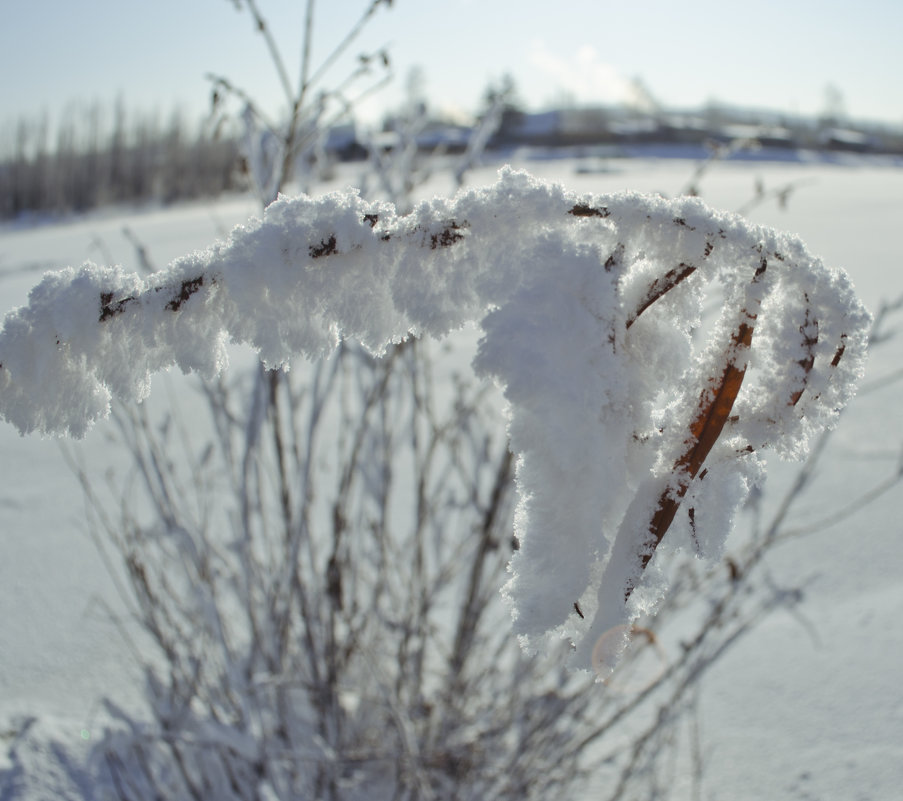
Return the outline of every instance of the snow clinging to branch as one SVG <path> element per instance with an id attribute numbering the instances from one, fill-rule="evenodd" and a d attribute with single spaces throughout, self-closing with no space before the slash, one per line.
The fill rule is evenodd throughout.
<path id="1" fill-rule="evenodd" d="M 575 640 L 579 665 L 592 663 L 594 642 L 648 606 L 649 592 L 633 592 L 664 535 L 703 553 L 717 554 L 735 511 L 763 470 L 759 453 L 768 447 L 783 456 L 801 457 L 812 434 L 830 424 L 852 395 L 864 361 L 868 318 L 844 273 L 828 269 L 797 239 L 712 210 L 695 198 L 665 199 L 634 194 L 580 196 L 506 168 L 495 185 L 425 202 L 403 217 L 389 204 L 365 202 L 353 192 L 278 199 L 260 219 L 235 229 L 227 241 L 175 261 L 167 271 L 144 278 L 92 264 L 47 275 L 30 293 L 28 305 L 7 314 L 0 332 L 0 415 L 22 431 L 83 436 L 94 421 L 108 414 L 111 396 L 140 400 L 148 394 L 151 374 L 173 365 L 209 376 L 225 368 L 227 342 L 249 343 L 269 366 L 327 354 L 342 337 L 358 340 L 376 353 L 412 334 L 443 335 L 471 321 L 479 322 L 484 333 L 474 367 L 502 384 L 510 407 L 510 445 L 517 458 L 519 548 L 506 589 L 518 632 L 529 647 L 556 630 Z M 713 323 L 702 312 L 715 297 L 723 311 Z"/>

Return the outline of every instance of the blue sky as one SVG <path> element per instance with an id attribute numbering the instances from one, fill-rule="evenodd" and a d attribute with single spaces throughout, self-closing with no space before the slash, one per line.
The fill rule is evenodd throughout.
<path id="1" fill-rule="evenodd" d="M 351 53 L 389 47 L 396 77 L 393 86 L 367 101 L 362 112 L 374 120 L 384 108 L 400 103 L 407 74 L 414 66 L 422 67 L 425 90 L 433 106 L 450 111 L 474 111 L 487 84 L 510 72 L 527 107 L 537 110 L 566 98 L 580 103 L 617 102 L 628 96 L 631 79 L 639 77 L 657 99 L 669 106 L 699 106 L 710 100 L 809 114 L 825 109 L 828 85 L 838 89 L 846 111 L 853 117 L 903 124 L 903 3 L 898 0 L 821 0 L 759 0 L 755 4 L 702 0 L 611 2 L 607 0 L 394 0 L 391 8 L 380 8 Z M 205 72 L 223 74 L 244 87 L 274 114 L 283 98 L 261 36 L 254 32 L 248 13 L 237 11 L 233 0 L 37 0 L 7 2 L 0 8 L 0 63 L 5 78 L 0 122 L 46 110 L 55 114 L 68 103 L 98 100 L 108 105 L 121 93 L 130 109 L 170 111 L 177 104 L 190 112 L 205 110 L 210 92 Z M 297 76 L 304 0 L 257 0 L 286 55 L 290 74 Z M 370 0 L 322 0 L 315 7 L 315 63 L 335 45 Z M 333 82 L 345 74 L 348 64 L 339 64 L 330 76 Z"/>

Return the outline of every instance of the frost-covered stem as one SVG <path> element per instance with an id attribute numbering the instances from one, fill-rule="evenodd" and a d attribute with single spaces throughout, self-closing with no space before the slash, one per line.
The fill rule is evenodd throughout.
<path id="1" fill-rule="evenodd" d="M 291 482 L 288 472 L 285 436 L 279 399 L 280 380 L 283 374 L 277 370 L 267 371 L 267 377 L 269 393 L 269 404 L 273 421 L 272 426 L 272 435 L 278 473 L 280 508 L 284 533 L 283 538 L 285 549 L 285 558 L 289 558 L 291 554 L 291 545 L 298 537 L 298 529 L 295 524 L 292 501 Z"/>
<path id="2" fill-rule="evenodd" d="M 691 421 L 685 451 L 675 462 L 671 474 L 674 478 L 674 485 L 665 490 L 657 503 L 655 512 L 649 524 L 649 538 L 640 553 L 640 571 L 644 570 L 672 523 L 683 498 L 721 434 L 729 418 L 741 388 L 746 371 L 746 360 L 751 344 L 760 301 L 759 296 L 750 297 L 740 315 L 741 319 L 725 351 L 724 364 L 720 377 L 711 381 L 701 392 L 695 418 Z M 754 286 L 763 278 L 768 262 L 764 259 L 756 272 L 752 282 Z M 635 585 L 635 580 L 628 582 L 625 592 L 625 599 L 629 597 Z"/>
<path id="3" fill-rule="evenodd" d="M 295 94 L 279 48 L 266 21 L 257 6 L 256 0 L 245 0 L 254 20 L 257 29 L 263 36 L 290 108 L 294 104 Z"/>
<path id="4" fill-rule="evenodd" d="M 744 216 L 748 215 L 753 209 L 773 198 L 777 200 L 781 209 L 786 208 L 789 198 L 799 187 L 811 184 L 813 180 L 800 180 L 786 183 L 778 187 L 766 191 L 762 184 L 758 183 L 756 189 L 756 193 L 746 202 L 736 209 L 737 213 Z"/>
<path id="5" fill-rule="evenodd" d="M 280 369 L 266 372 L 269 389 L 268 404 L 276 465 L 281 519 L 283 573 L 288 577 L 283 581 L 277 582 L 274 603 L 278 605 L 283 595 L 285 599 L 280 611 L 276 616 L 279 649 L 277 659 L 280 671 L 285 670 L 294 616 L 293 597 L 297 596 L 302 616 L 309 633 L 311 656 L 316 652 L 313 643 L 315 614 L 304 583 L 297 579 L 301 543 L 306 539 L 306 528 L 303 521 L 296 520 L 294 494 L 298 479 L 289 466 L 289 457 L 294 448 L 288 440 L 285 417 L 291 413 L 291 389 L 286 375 Z M 318 665 L 311 659 L 312 676 L 317 677 Z"/>
<path id="6" fill-rule="evenodd" d="M 691 493 L 695 512 L 712 502 L 724 520 L 713 541 L 723 538 L 732 512 L 760 471 L 757 453 L 767 445 L 795 456 L 851 397 L 864 355 L 866 315 L 844 275 L 827 269 L 797 240 L 712 211 L 694 199 L 671 201 L 634 195 L 579 197 L 510 170 L 493 186 L 422 204 L 405 216 L 351 194 L 281 200 L 267 208 L 263 221 L 233 232 L 230 242 L 178 261 L 167 272 L 144 279 L 92 268 L 46 278 L 31 294 L 30 305 L 8 315 L 0 339 L 0 412 L 23 428 L 81 433 L 105 409 L 108 392 L 141 397 L 151 372 L 173 363 L 210 374 L 223 367 L 226 339 L 252 344 L 270 366 L 330 351 L 339 339 L 356 339 L 377 353 L 413 332 L 441 335 L 472 320 L 484 328 L 475 368 L 503 384 L 511 409 L 511 447 L 517 457 L 523 527 L 507 593 L 523 613 L 515 624 L 526 638 L 565 625 L 577 636 L 601 637 L 606 620 L 622 621 L 627 596 Z M 293 497 L 281 425 L 292 413 L 272 391 L 259 402 L 274 404 L 276 470 L 287 540 L 304 533 L 293 529 Z M 448 433 L 432 432 L 433 442 L 413 442 L 420 476 L 417 543 L 433 502 L 426 483 L 435 467 L 435 437 Z M 432 604 L 421 543 L 405 553 L 423 620 Z M 713 331 L 693 334 L 708 287 L 727 305 Z M 429 393 L 418 393 L 422 431 L 427 434 L 433 415 Z M 423 657 L 421 641 L 402 659 L 419 676 Z M 311 631 L 325 619 L 313 608 L 302 611 Z M 725 482 L 733 481 L 728 508 L 717 500 Z M 705 514 L 689 518 L 694 539 Z M 597 622 L 582 622 L 581 600 Z M 665 408 L 656 407 L 668 395 L 682 400 Z M 722 442 L 728 423 L 732 444 Z"/>
<path id="7" fill-rule="evenodd" d="M 693 173 L 679 193 L 681 195 L 688 195 L 695 196 L 699 195 L 699 181 L 715 163 L 728 158 L 736 152 L 749 149 L 754 151 L 760 147 L 757 140 L 749 138 L 736 138 L 727 143 L 712 143 L 709 149 L 709 154 L 707 158 L 698 163 Z"/>
<path id="8" fill-rule="evenodd" d="M 461 189 L 464 185 L 467 172 L 474 167 L 485 150 L 490 140 L 499 128 L 503 118 L 504 108 L 510 99 L 509 92 L 503 91 L 495 94 L 489 107 L 472 131 L 468 139 L 465 151 L 454 166 L 454 175 L 457 187 Z"/>
<path id="9" fill-rule="evenodd" d="M 301 48 L 301 71 L 298 86 L 298 90 L 293 111 L 293 119 L 306 100 L 309 83 L 310 63 L 312 51 L 313 21 L 315 0 L 307 0 L 305 14 L 304 30 Z"/>
<path id="10" fill-rule="evenodd" d="M 316 688 L 322 685 L 322 670 L 315 632 L 319 631 L 318 617 L 315 617 L 314 606 L 308 595 L 318 592 L 320 587 L 307 587 L 307 581 L 301 576 L 301 544 L 306 545 L 309 564 L 318 565 L 318 555 L 315 542 L 311 534 L 310 508 L 313 492 L 314 461 L 324 406 L 336 376 L 335 370 L 330 371 L 325 381 L 321 383 L 322 371 L 318 366 L 310 395 L 310 409 L 308 414 L 305 447 L 300 458 L 299 498 L 302 505 L 300 536 L 293 541 L 291 552 L 285 566 L 285 580 L 277 583 L 277 593 L 287 595 L 284 610 L 284 631 L 291 632 L 290 621 L 294 613 L 294 604 L 297 600 L 306 646 L 306 654 L 311 673 L 311 680 Z"/>
<path id="11" fill-rule="evenodd" d="M 511 451 L 506 448 L 499 461 L 489 501 L 483 513 L 478 546 L 471 562 L 466 592 L 460 610 L 450 661 L 450 676 L 452 683 L 449 689 L 450 696 L 457 693 L 460 675 L 469 656 L 473 656 L 472 642 L 477 630 L 477 624 L 484 607 L 482 601 L 483 583 L 486 578 L 486 560 L 490 553 L 499 547 L 497 525 L 502 512 L 504 497 L 513 477 L 513 461 Z"/>
<path id="12" fill-rule="evenodd" d="M 323 733 L 332 747 L 341 752 L 343 740 L 343 713 L 339 704 L 339 695 L 349 653 L 346 649 L 355 643 L 346 641 L 343 632 L 347 616 L 345 583 L 354 579 L 349 574 L 349 547 L 346 541 L 346 533 L 349 522 L 346 518 L 346 510 L 352 506 L 351 496 L 361 476 L 361 463 L 365 439 L 369 432 L 373 411 L 384 396 L 391 376 L 391 363 L 398 351 L 394 351 L 384 368 L 384 373 L 368 393 L 356 415 L 357 425 L 341 475 L 332 507 L 332 536 L 331 549 L 326 565 L 325 588 L 322 596 L 326 606 L 325 641 L 324 645 L 325 681 L 322 689 L 324 714 Z"/>
<path id="13" fill-rule="evenodd" d="M 284 428 L 282 394 L 280 391 L 287 382 L 281 370 L 267 371 L 268 399 L 273 451 L 276 465 L 280 520 L 279 527 L 285 571 L 292 577 L 290 585 L 298 591 L 302 620 L 306 621 L 306 626 L 311 655 L 315 653 L 307 590 L 303 583 L 294 579 L 298 569 L 296 564 L 298 544 L 302 537 L 302 529 L 295 519 L 292 495 L 293 478 L 289 473 L 288 458 L 289 446 Z M 292 669 L 287 660 L 291 643 L 291 630 L 294 624 L 292 603 L 289 595 L 282 612 L 271 615 L 277 628 L 276 633 L 276 675 L 285 675 Z M 277 698 L 276 707 L 279 723 L 275 733 L 284 748 L 292 749 L 291 726 L 291 705 L 289 688 L 279 684 L 275 690 Z M 317 674 L 315 660 L 310 659 L 314 681 Z M 279 597 L 278 593 L 273 600 L 278 603 Z"/>
<path id="14" fill-rule="evenodd" d="M 326 72 L 331 68 L 334 63 L 358 37 L 370 19 L 380 6 L 384 4 L 390 6 L 392 0 L 372 0 L 359 19 L 348 31 L 344 37 L 329 55 L 323 61 L 308 81 L 307 86 L 314 86 Z"/>
<path id="15" fill-rule="evenodd" d="M 246 418 L 242 431 L 242 459 L 237 462 L 237 450 L 232 447 L 233 434 L 229 427 L 233 423 L 226 402 L 226 388 L 220 383 L 219 392 L 207 391 L 208 404 L 217 411 L 216 418 L 224 420 L 218 431 L 222 450 L 227 465 L 239 465 L 238 476 L 234 481 L 234 494 L 238 499 L 240 522 L 240 533 L 237 538 L 242 568 L 237 578 L 241 583 L 240 591 L 244 597 L 252 599 L 260 570 L 251 549 L 255 536 L 254 516 L 260 507 L 260 477 L 257 460 L 259 440 L 264 415 L 263 382 L 255 380 Z M 255 655 L 262 656 L 271 672 L 276 672 L 278 659 L 270 650 L 269 626 L 272 625 L 271 616 L 261 616 L 259 604 L 247 603 L 245 607 L 253 642 Z M 258 666 L 249 661 L 245 668 L 245 679 L 249 684 Z M 236 470 L 230 470 L 230 474 L 235 474 Z"/>
<path id="16" fill-rule="evenodd" d="M 628 313 L 625 324 L 625 329 L 630 329 L 643 312 L 694 273 L 697 269 L 695 265 L 682 263 L 668 271 L 662 276 L 654 280 L 634 309 Z M 612 256 L 613 263 L 616 258 Z"/>
<path id="17" fill-rule="evenodd" d="M 212 83 L 217 96 L 221 91 L 240 100 L 244 108 L 250 111 L 252 117 L 262 122 L 266 130 L 273 132 L 278 131 L 278 126 L 275 121 L 262 111 L 249 93 L 224 76 L 212 73 L 206 73 L 205 78 Z"/>
<path id="18" fill-rule="evenodd" d="M 731 621 L 739 616 L 742 608 L 753 595 L 756 568 L 784 535 L 787 516 L 803 495 L 816 473 L 817 466 L 834 431 L 828 430 L 820 435 L 807 460 L 797 473 L 764 531 L 758 533 L 753 543 L 745 552 L 728 556 L 725 563 L 730 580 L 714 595 L 709 591 L 708 596 L 712 599 L 710 611 L 697 626 L 695 637 L 682 639 L 680 654 L 657 679 L 606 720 L 580 744 L 581 749 L 588 747 L 631 715 L 664 687 L 673 684 L 673 691 L 663 703 L 663 708 L 672 709 L 679 705 L 683 693 L 697 686 L 709 666 L 715 664 L 724 652 L 748 632 L 758 618 L 783 601 L 778 598 L 768 597 L 726 631 Z M 634 748 L 632 761 L 624 768 L 619 785 L 622 791 L 629 785 L 642 750 Z M 635 744 L 649 743 L 659 723 L 653 723 Z M 675 587 L 672 603 L 686 593 L 686 589 Z M 692 587 L 692 596 L 698 595 L 705 587 Z"/>
<path id="19" fill-rule="evenodd" d="M 301 50 L 301 72 L 297 92 L 293 93 L 289 100 L 290 112 L 288 127 L 284 138 L 283 159 L 281 167 L 281 173 L 276 190 L 276 197 L 292 174 L 295 157 L 301 143 L 298 140 L 298 130 L 299 124 L 305 112 L 305 104 L 308 97 L 310 61 L 312 46 L 314 0 L 307 0 L 306 6 L 304 28 Z"/>
<path id="20" fill-rule="evenodd" d="M 165 274 L 155 275 L 147 290 L 132 294 L 113 289 L 100 291 L 98 321 L 102 324 L 116 319 L 136 306 L 176 313 L 197 308 L 196 304 L 188 304 L 194 295 L 211 293 L 221 281 L 214 258 L 208 267 L 196 269 L 187 276 L 177 280 Z M 408 218 L 402 217 L 396 232 L 376 231 L 370 236 L 374 241 L 387 243 L 403 240 L 406 245 L 432 251 L 448 248 L 465 239 L 470 223 L 466 220 L 447 219 L 437 225 L 433 222 L 429 231 L 420 225 L 405 225 Z M 655 282 L 635 310 L 627 314 L 627 328 L 648 308 L 695 270 L 692 266 L 681 263 L 678 274 L 673 270 L 667 273 L 662 283 Z M 353 251 L 340 248 L 336 234 L 330 232 L 328 226 L 307 248 L 307 253 L 298 254 L 300 263 L 336 255 L 352 256 Z M 581 204 L 560 211 L 576 217 L 608 217 L 607 210 L 596 210 Z M 380 224 L 380 214 L 364 212 L 359 218 L 359 224 L 373 230 Z"/>
<path id="21" fill-rule="evenodd" d="M 433 382 L 430 373 L 430 366 L 425 359 L 417 360 L 416 346 L 411 355 L 411 377 L 414 406 L 414 414 L 424 420 L 426 430 L 422 439 L 420 427 L 416 421 L 411 427 L 412 440 L 411 449 L 415 459 L 415 470 L 417 475 L 415 528 L 411 552 L 411 573 L 413 588 L 411 595 L 411 637 L 405 640 L 406 653 L 413 639 L 415 647 L 414 654 L 405 653 L 405 660 L 412 662 L 411 686 L 418 697 L 423 683 L 424 639 L 416 635 L 423 630 L 429 609 L 430 597 L 429 579 L 426 572 L 425 551 L 428 524 L 434 515 L 427 489 L 432 480 L 436 453 L 444 438 L 435 423 L 431 391 Z"/>
<path id="22" fill-rule="evenodd" d="M 682 641 L 682 654 L 660 679 L 652 684 L 636 699 L 626 705 L 622 711 L 632 713 L 637 707 L 637 702 L 645 700 L 655 692 L 667 687 L 670 691 L 660 704 L 655 719 L 639 734 L 632 739 L 629 758 L 622 769 L 617 786 L 607 801 L 619 801 L 631 788 L 631 783 L 642 770 L 643 761 L 654 764 L 662 747 L 657 742 L 669 728 L 673 727 L 685 711 L 688 693 L 699 687 L 706 672 L 723 657 L 725 653 L 750 632 L 758 620 L 786 603 L 780 594 L 768 594 L 762 599 L 757 598 L 750 609 L 743 611 L 744 601 L 748 598 L 750 588 L 745 581 L 735 582 L 715 600 L 711 613 L 696 627 L 697 635 L 689 641 Z M 624 718 L 618 714 L 610 723 L 618 722 Z"/>
<path id="23" fill-rule="evenodd" d="M 612 548 L 612 554 L 601 580 L 598 600 L 600 608 L 581 651 L 580 659 L 592 661 L 596 669 L 604 674 L 611 666 L 611 657 L 592 654 L 588 651 L 606 632 L 626 621 L 625 607 L 617 602 L 617 593 L 622 591 L 624 602 L 628 601 L 656 550 L 666 535 L 691 484 L 697 476 L 703 477 L 702 467 L 718 440 L 731 415 L 745 377 L 748 355 L 762 296 L 759 286 L 766 276 L 767 260 L 763 257 L 745 294 L 737 323 L 724 347 L 716 376 L 709 379 L 701 390 L 682 442 L 682 452 L 673 462 L 671 470 L 663 477 L 651 476 L 639 488 L 623 519 Z"/>
<path id="24" fill-rule="evenodd" d="M 306 5 L 304 31 L 301 52 L 301 72 L 297 92 L 293 92 L 289 99 L 290 113 L 289 124 L 284 139 L 285 143 L 279 190 L 292 174 L 296 156 L 305 144 L 304 137 L 299 137 L 299 126 L 306 113 L 310 91 L 333 64 L 360 34 L 377 8 L 387 0 L 373 0 L 356 24 L 351 27 L 345 37 L 327 57 L 313 75 L 311 75 L 310 62 L 312 51 L 314 0 L 308 0 Z M 329 92 L 340 100 L 345 106 L 338 116 L 344 116 L 353 104 L 343 100 L 343 88 L 365 72 L 367 67 L 363 66 L 350 74 L 345 83 Z"/>

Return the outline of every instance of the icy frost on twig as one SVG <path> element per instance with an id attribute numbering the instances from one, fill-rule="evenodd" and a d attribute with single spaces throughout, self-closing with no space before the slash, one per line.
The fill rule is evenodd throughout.
<path id="1" fill-rule="evenodd" d="M 227 341 L 250 343 L 268 365 L 285 365 L 297 354 L 313 357 L 329 352 L 342 337 L 357 339 L 377 353 L 410 334 L 443 335 L 469 321 L 479 321 L 485 334 L 474 367 L 502 383 L 511 409 L 510 442 L 517 459 L 519 549 L 506 590 L 514 611 L 516 629 L 528 645 L 556 628 L 582 643 L 577 653 L 586 665 L 596 639 L 648 602 L 631 592 L 665 534 L 689 523 L 698 548 L 717 553 L 734 512 L 762 471 L 758 452 L 768 446 L 784 455 L 801 455 L 811 434 L 829 424 L 852 394 L 864 359 L 868 318 L 844 274 L 828 270 L 799 240 L 713 211 L 695 198 L 669 200 L 632 194 L 583 197 L 507 169 L 494 186 L 424 203 L 403 217 L 389 204 L 367 203 L 352 192 L 277 200 L 260 220 L 235 229 L 228 241 L 178 260 L 166 272 L 144 278 L 90 265 L 49 275 L 31 292 L 28 305 L 7 315 L 0 338 L 0 414 L 21 430 L 83 435 L 94 420 L 108 413 L 111 394 L 140 400 L 149 392 L 150 374 L 172 364 L 210 376 L 225 367 Z M 703 301 L 712 286 L 723 301 L 722 317 L 700 336 Z"/>

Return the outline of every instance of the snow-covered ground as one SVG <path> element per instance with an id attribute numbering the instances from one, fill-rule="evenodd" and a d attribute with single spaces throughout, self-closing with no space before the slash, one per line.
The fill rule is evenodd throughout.
<path id="1" fill-rule="evenodd" d="M 903 663 L 903 595 L 898 486 L 839 524 L 787 542 L 771 553 L 768 566 L 776 583 L 805 587 L 805 599 L 793 615 L 778 611 L 725 655 L 706 678 L 700 701 L 703 798 L 895 799 L 903 779 L 903 697 L 897 684 Z M 134 659 L 114 620 L 122 608 L 111 579 L 86 532 L 82 492 L 56 441 L 22 437 L 7 424 L 0 426 L 0 610 L 0 799 L 90 797 L 90 785 L 79 764 L 104 721 L 98 699 L 106 695 L 127 704 L 140 688 Z M 752 220 L 799 234 L 813 252 L 850 273 L 862 299 L 872 309 L 903 294 L 903 267 L 894 243 L 903 214 L 903 170 L 853 160 L 845 165 L 741 163 L 717 164 L 698 184 L 705 199 L 716 208 L 738 209 L 752 197 L 757 179 L 769 190 L 796 183 L 786 210 L 771 199 L 748 213 Z M 43 270 L 92 260 L 139 268 L 134 249 L 122 231 L 126 225 L 145 243 L 158 266 L 209 243 L 256 211 L 252 199 L 234 198 L 156 211 L 103 213 L 61 224 L 0 228 L 0 312 L 21 304 Z M 849 500 L 895 471 L 903 442 L 903 413 L 893 386 L 859 397 L 846 414 L 813 490 L 797 511 L 800 524 L 830 517 Z M 610 161 L 605 172 L 572 160 L 534 160 L 521 164 L 540 178 L 562 181 L 570 190 L 604 192 L 630 189 L 674 195 L 685 185 L 695 165 L 679 160 Z M 126 464 L 101 423 L 75 450 L 97 481 Z M 901 369 L 902 338 L 878 347 L 868 365 L 865 387 Z M 771 466 L 765 498 L 776 499 L 794 468 Z M 494 182 L 494 166 L 470 175 L 472 184 Z M 341 171 L 335 185 L 355 183 L 354 167 Z M 676 798 L 690 797 L 691 780 L 673 787 Z M 451 188 L 437 180 L 428 190 L 445 193 Z"/>

